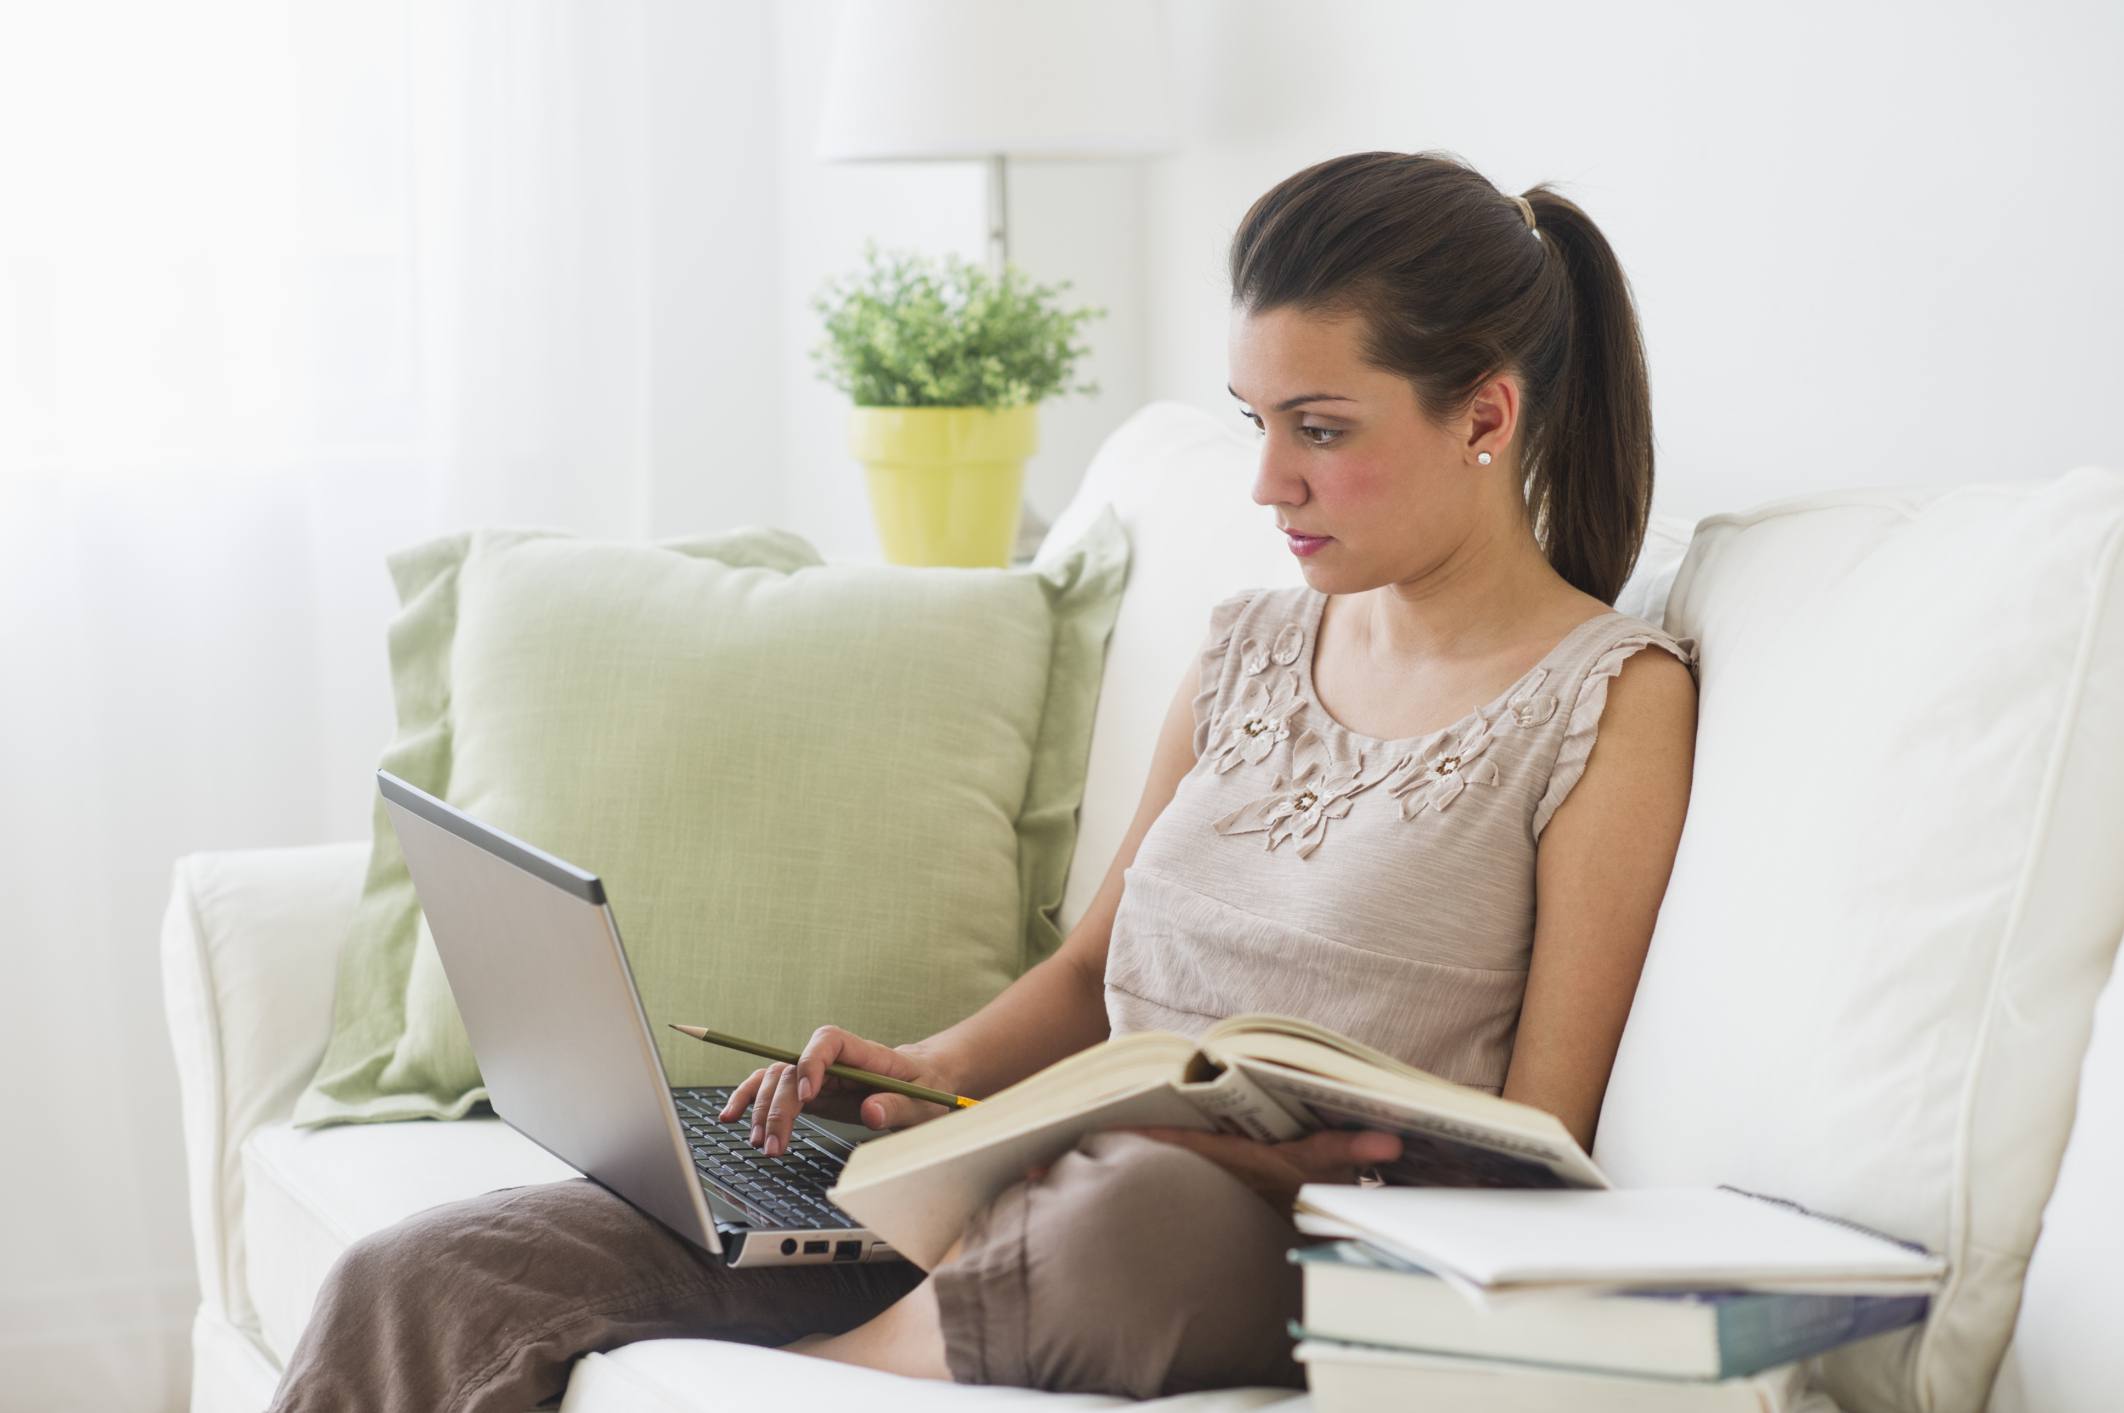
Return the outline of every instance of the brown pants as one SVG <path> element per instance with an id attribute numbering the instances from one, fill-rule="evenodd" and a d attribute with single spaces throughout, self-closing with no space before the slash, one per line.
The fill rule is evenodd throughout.
<path id="1" fill-rule="evenodd" d="M 696 1337 L 775 1346 L 814 1332 L 838 1333 L 867 1321 L 919 1284 L 925 1273 L 909 1262 L 732 1269 L 586 1179 L 500 1190 L 430 1209 L 352 1244 L 330 1271 L 269 1413 L 520 1413 L 562 1393 L 574 1358 L 646 1339 Z M 1139 1134 L 1091 1134 L 1039 1179 L 1011 1186 L 969 1223 L 961 1252 L 934 1273 L 947 1364 L 955 1381 L 1145 1397 L 1254 1383 L 1304 1388 L 1285 1322 L 1299 1315 L 1300 1273 L 1285 1252 L 1310 1240 L 1231 1174 L 1202 1156 Z"/>

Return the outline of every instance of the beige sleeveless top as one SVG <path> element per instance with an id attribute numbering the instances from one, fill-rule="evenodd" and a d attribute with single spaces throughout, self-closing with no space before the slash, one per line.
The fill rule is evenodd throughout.
<path id="1" fill-rule="evenodd" d="M 1585 769 L 1609 683 L 1634 651 L 1655 644 L 1695 669 L 1696 642 L 1614 609 L 1583 621 L 1507 691 L 1437 733 L 1387 741 L 1355 734 L 1328 716 L 1314 692 L 1310 668 L 1327 595 L 1304 585 L 1244 590 L 1213 607 L 1194 709 L 1196 762 L 1145 836 L 1125 876 L 1104 977 L 1110 1031 L 1165 1029 L 1193 1035 L 1224 1016 L 1255 1010 L 1295 1015 L 1333 1028 L 1453 1082 L 1500 1093 L 1509 1062 L 1533 946 L 1536 848 L 1544 827 Z"/>

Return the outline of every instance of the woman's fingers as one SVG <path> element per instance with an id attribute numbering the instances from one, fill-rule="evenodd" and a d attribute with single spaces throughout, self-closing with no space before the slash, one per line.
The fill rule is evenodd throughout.
<path id="1" fill-rule="evenodd" d="M 1296 1141 L 1302 1154 L 1302 1166 L 1318 1175 L 1319 1180 L 1342 1181 L 1354 1175 L 1354 1169 L 1392 1160 L 1400 1155 L 1403 1144 L 1398 1136 L 1381 1130 L 1322 1130 Z"/>
<path id="2" fill-rule="evenodd" d="M 774 1092 L 780 1072 L 788 1067 L 785 1062 L 775 1062 L 758 1072 L 759 1083 L 754 1094 L 751 1109 L 750 1141 L 757 1147 L 764 1138 L 768 1105 Z"/>
<path id="3" fill-rule="evenodd" d="M 824 1025 L 816 1030 L 799 1055 L 797 1065 L 801 1100 L 807 1103 L 824 1089 L 829 1081 L 827 1066 L 840 1063 L 901 1079 L 917 1078 L 913 1067 L 902 1053 L 878 1042 L 868 1040 L 838 1026 Z"/>
<path id="4" fill-rule="evenodd" d="M 1403 1147 L 1402 1139 L 1398 1135 L 1378 1130 L 1366 1130 L 1353 1135 L 1350 1151 L 1353 1163 L 1365 1165 L 1391 1161 L 1400 1157 Z"/>
<path id="5" fill-rule="evenodd" d="M 756 1070 L 732 1090 L 731 1096 L 718 1117 L 723 1121 L 729 1121 L 737 1114 L 742 1113 L 745 1105 L 758 1087 L 764 1071 Z"/>
<path id="6" fill-rule="evenodd" d="M 765 1151 L 771 1157 L 787 1151 L 796 1116 L 802 1106 L 797 1090 L 799 1072 L 795 1065 L 780 1065 L 770 1088 L 763 1089 L 767 1102 Z"/>
<path id="7" fill-rule="evenodd" d="M 1265 1141 L 1242 1135 L 1209 1132 L 1174 1126 L 1125 1126 L 1115 1131 L 1130 1132 L 1196 1152 L 1250 1183 L 1293 1171 L 1307 1153 L 1291 1154 L 1287 1145 L 1272 1146 Z"/>
<path id="8" fill-rule="evenodd" d="M 859 1120 L 867 1127 L 880 1130 L 894 1129 L 913 1125 L 949 1111 L 938 1104 L 888 1092 L 875 1092 L 861 1099 L 857 1111 Z"/>
<path id="9" fill-rule="evenodd" d="M 777 1061 L 755 1071 L 734 1089 L 720 1116 L 726 1122 L 751 1107 L 750 1141 L 773 1156 L 788 1151 L 797 1115 L 809 1107 L 835 1119 L 851 1115 L 872 1128 L 900 1126 L 950 1111 L 946 1106 L 837 1082 L 827 1072 L 829 1065 L 846 1064 L 896 1078 L 935 1085 L 938 1081 L 911 1055 L 831 1025 L 819 1027 L 794 1062 Z M 823 1092 L 830 1102 L 821 1107 L 817 1102 Z"/>
<path id="10" fill-rule="evenodd" d="M 801 1099 L 807 1101 L 823 1089 L 828 1078 L 826 1071 L 828 1065 L 840 1062 L 846 1040 L 854 1038 L 837 1026 L 819 1026 L 798 1056 L 797 1065 Z"/>
<path id="11" fill-rule="evenodd" d="M 1192 1149 L 1258 1186 L 1279 1191 L 1293 1181 L 1354 1182 L 1358 1168 L 1398 1158 L 1402 1145 L 1399 1136 L 1380 1130 L 1319 1130 L 1299 1138 L 1274 1142 L 1175 1127 L 1133 1126 L 1123 1129 Z"/>

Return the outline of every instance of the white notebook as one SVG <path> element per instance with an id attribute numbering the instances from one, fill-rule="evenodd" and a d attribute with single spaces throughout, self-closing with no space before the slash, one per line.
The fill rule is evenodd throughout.
<path id="1" fill-rule="evenodd" d="M 1478 1189 L 1313 1183 L 1300 1188 L 1296 1207 L 1439 1274 L 1477 1299 L 1499 1292 L 1569 1289 L 1705 1289 L 1734 1287 L 1883 1294 L 1932 1291 L 1947 1268 L 1944 1259 L 1897 1240 L 1775 1200 L 1724 1187 L 1609 1189 Z"/>

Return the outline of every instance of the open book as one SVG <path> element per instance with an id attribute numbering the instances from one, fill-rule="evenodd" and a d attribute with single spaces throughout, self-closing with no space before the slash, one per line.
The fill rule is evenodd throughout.
<path id="1" fill-rule="evenodd" d="M 1439 1078 L 1346 1036 L 1298 1018 L 1251 1012 L 1222 1020 L 1195 1038 L 1164 1031 L 1126 1033 L 1063 1059 L 970 1107 L 859 1144 L 827 1196 L 922 1268 L 932 1270 L 975 1212 L 1034 1167 L 1058 1159 L 1088 1133 L 1115 1127 L 1181 1127 L 1284 1141 L 1324 1128 L 1387 1130 L 1402 1137 L 1402 1156 L 1375 1169 L 1388 1185 L 1512 1188 L 1607 1188 L 1611 1186 L 1555 1115 Z"/>

